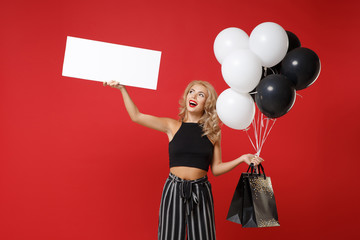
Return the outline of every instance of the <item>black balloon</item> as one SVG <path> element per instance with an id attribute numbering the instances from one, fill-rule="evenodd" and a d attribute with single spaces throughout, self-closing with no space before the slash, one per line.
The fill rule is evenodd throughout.
<path id="1" fill-rule="evenodd" d="M 289 42 L 288 51 L 286 52 L 289 52 L 294 49 L 300 47 L 301 47 L 301 45 L 300 41 L 297 36 L 293 33 L 289 31 L 286 31 L 288 38 Z"/>
<path id="2" fill-rule="evenodd" d="M 271 66 L 272 71 L 273 71 L 277 74 L 279 74 L 281 70 L 281 62 L 276 65 L 272 67 Z"/>
<path id="3" fill-rule="evenodd" d="M 270 118 L 277 118 L 282 116 L 288 112 L 292 107 L 295 101 L 295 96 L 296 92 L 292 85 L 283 75 L 277 74 L 273 74 L 264 78 L 259 84 L 256 89 L 257 91 L 255 98 L 256 103 L 260 111 L 266 116 Z"/>
<path id="4" fill-rule="evenodd" d="M 296 48 L 301 47 L 301 45 L 300 41 L 297 36 L 293 33 L 289 31 L 286 31 L 288 37 L 289 43 L 289 44 L 288 48 L 287 53 Z M 276 65 L 270 68 L 276 73 L 280 73 L 281 71 L 281 62 Z"/>
<path id="5" fill-rule="evenodd" d="M 315 52 L 310 49 L 302 47 L 294 49 L 287 54 L 281 63 L 281 73 L 294 83 L 296 90 L 301 90 L 306 88 L 315 82 L 320 72 L 320 62 L 319 58 Z"/>
<path id="6" fill-rule="evenodd" d="M 267 76 L 272 74 L 276 74 L 276 72 L 275 72 L 270 68 L 262 67 L 262 74 L 260 82 L 261 82 L 261 80 Z M 255 100 L 256 87 L 251 91 L 249 92 L 250 96 L 253 98 L 254 102 Z"/>

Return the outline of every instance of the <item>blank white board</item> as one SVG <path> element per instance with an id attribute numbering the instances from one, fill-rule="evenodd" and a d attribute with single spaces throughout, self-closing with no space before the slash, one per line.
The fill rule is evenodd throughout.
<path id="1" fill-rule="evenodd" d="M 127 46 L 79 38 L 67 36 L 67 38 L 62 75 L 64 76 L 96 81 L 106 81 L 115 80 L 124 85 L 156 90 L 157 86 L 161 55 L 160 51 L 146 49 Z"/>

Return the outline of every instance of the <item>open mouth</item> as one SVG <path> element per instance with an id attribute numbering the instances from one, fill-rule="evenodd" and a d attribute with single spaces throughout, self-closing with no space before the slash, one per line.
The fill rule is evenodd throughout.
<path id="1" fill-rule="evenodd" d="M 189 106 L 191 107 L 195 107 L 199 104 L 195 101 L 191 100 L 189 102 Z"/>

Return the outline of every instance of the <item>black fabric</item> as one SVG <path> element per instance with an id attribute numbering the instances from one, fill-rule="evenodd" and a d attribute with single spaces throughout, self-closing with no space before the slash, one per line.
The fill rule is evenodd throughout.
<path id="1" fill-rule="evenodd" d="M 170 167 L 181 166 L 193 167 L 201 169 L 208 171 L 213 155 L 213 151 L 214 147 L 210 140 L 206 136 L 202 136 L 203 132 L 202 127 L 197 123 L 190 123 L 182 122 L 181 126 L 172 139 L 169 144 L 169 157 Z"/>

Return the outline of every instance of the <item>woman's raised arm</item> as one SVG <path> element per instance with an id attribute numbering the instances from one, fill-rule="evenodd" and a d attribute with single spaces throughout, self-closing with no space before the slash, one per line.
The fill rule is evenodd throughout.
<path id="1" fill-rule="evenodd" d="M 169 118 L 158 117 L 146 114 L 141 113 L 129 95 L 124 85 L 122 85 L 118 82 L 113 80 L 109 82 L 104 82 L 104 86 L 108 85 L 111 87 L 116 88 L 120 90 L 122 94 L 125 107 L 132 121 L 146 127 L 167 133 L 168 135 L 172 133 L 171 129 L 173 129 L 177 122 L 176 120 Z"/>

